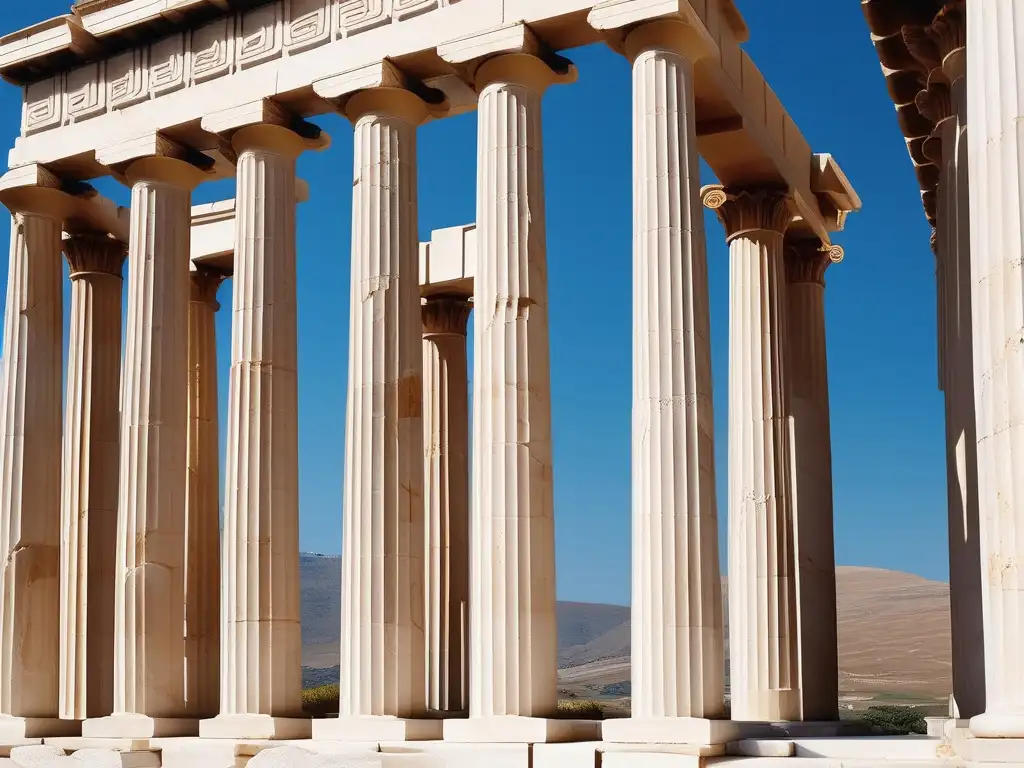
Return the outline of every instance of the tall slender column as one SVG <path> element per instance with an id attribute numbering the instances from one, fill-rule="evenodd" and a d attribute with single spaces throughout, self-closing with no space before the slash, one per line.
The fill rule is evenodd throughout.
<path id="1" fill-rule="evenodd" d="M 71 312 L 64 436 L 62 496 L 61 502 L 60 717 L 75 720 L 108 715 L 113 710 L 115 561 L 117 534 L 119 435 L 119 384 L 121 359 L 122 269 L 128 245 L 101 234 L 81 234 L 63 240 L 71 278 Z"/>
<path id="2" fill-rule="evenodd" d="M 348 100 L 346 114 L 355 125 L 350 346 L 344 491 L 340 719 L 315 721 L 314 738 L 401 740 L 438 737 L 440 721 L 418 720 L 426 711 L 424 608 L 424 544 L 422 385 L 423 352 L 419 294 L 416 177 L 416 128 L 428 115 L 426 104 L 409 90 L 388 87 L 359 91 Z"/>
<path id="3" fill-rule="evenodd" d="M 59 713 L 59 618 L 62 332 L 61 219 L 38 212 L 16 212 L 12 221 L 0 396 L 0 662 L 0 740 L 42 735 Z"/>
<path id="4" fill-rule="evenodd" d="M 470 721 L 446 721 L 445 739 L 475 740 L 483 733 L 498 741 L 546 741 L 551 737 L 544 717 L 555 714 L 557 668 L 551 422 L 541 98 L 558 77 L 543 60 L 527 54 L 511 54 L 489 59 L 477 69 L 478 113 L 477 239 L 478 255 L 474 302 L 479 314 L 475 329 L 474 418 L 470 586 Z"/>
<path id="5" fill-rule="evenodd" d="M 201 736 L 242 738 L 309 738 L 311 725 L 301 711 L 301 633 L 299 609 L 298 511 L 296 241 L 296 159 L 307 146 L 298 134 L 282 126 L 265 124 L 245 127 L 235 133 L 231 142 L 238 156 L 235 267 L 233 281 L 233 327 L 228 424 L 224 519 L 222 675 L 220 716 L 202 723 Z"/>
<path id="6" fill-rule="evenodd" d="M 787 241 L 785 257 L 787 331 L 785 357 L 786 374 L 791 387 L 790 396 L 794 481 L 793 492 L 793 540 L 799 634 L 798 653 L 801 721 L 838 721 L 838 654 L 831 445 L 824 305 L 824 272 L 829 265 L 842 259 L 842 249 L 836 246 L 823 250 L 818 239 Z"/>
<path id="7" fill-rule="evenodd" d="M 220 309 L 216 293 L 227 275 L 217 270 L 200 267 L 190 272 L 190 296 L 188 314 L 188 363 L 189 381 L 186 494 L 187 500 L 185 567 L 185 599 L 186 695 L 189 702 L 194 702 L 197 716 L 212 716 L 218 709 L 220 674 L 220 582 L 219 438 L 215 313 Z"/>
<path id="8" fill-rule="evenodd" d="M 970 185 L 970 256 L 975 417 L 976 423 L 986 689 L 985 712 L 971 719 L 971 732 L 978 737 L 1024 738 L 1024 573 L 1019 565 L 1024 561 L 1024 417 L 1024 347 L 1021 343 L 1024 314 L 1024 219 L 1019 191 L 1024 170 L 1024 134 L 1019 129 L 1024 101 L 1024 20 L 1018 0 L 989 0 L 967 3 L 967 82 L 974 84 L 966 95 L 971 124 L 968 138 Z"/>
<path id="9" fill-rule="evenodd" d="M 917 104 L 922 114 L 937 124 L 924 148 L 940 169 L 937 206 L 936 253 L 940 314 L 939 340 L 940 383 L 945 399 L 953 690 L 960 717 L 969 718 L 985 711 L 984 631 L 981 594 L 983 573 L 979 537 L 977 470 L 977 437 L 974 408 L 969 187 L 967 140 L 966 6 L 964 0 L 955 0 L 945 5 L 930 26 L 903 30 L 910 51 L 930 70 L 927 89 L 918 94 Z"/>
<path id="10" fill-rule="evenodd" d="M 793 465 L 789 380 L 785 357 L 787 326 L 783 237 L 791 218 L 785 194 L 768 190 L 732 192 L 715 186 L 705 193 L 705 204 L 719 212 L 730 247 L 729 511 L 730 660 L 732 720 L 776 721 L 800 719 L 801 697 L 797 656 L 798 630 L 793 522 Z"/>
<path id="11" fill-rule="evenodd" d="M 426 514 L 426 568 L 427 704 L 429 709 L 444 712 L 460 712 L 467 709 L 466 668 L 469 585 L 469 414 L 466 333 L 471 304 L 462 296 L 431 296 L 423 304 L 424 448 L 424 494 Z"/>
<path id="12" fill-rule="evenodd" d="M 186 696 L 185 610 L 186 492 L 188 415 L 188 333 L 190 211 L 191 190 L 203 177 L 200 171 L 184 161 L 167 156 L 149 156 L 129 162 L 124 175 L 132 187 L 130 230 L 127 326 L 121 420 L 115 608 L 114 715 L 85 721 L 82 729 L 85 736 L 142 738 L 196 734 L 195 705 Z"/>
<path id="13" fill-rule="evenodd" d="M 633 255 L 633 616 L 632 623 L 633 721 L 606 721 L 604 738 L 614 741 L 667 741 L 709 743 L 724 739 L 720 725 L 710 721 L 724 716 L 724 638 L 716 508 L 709 306 L 703 212 L 701 207 L 690 27 L 678 20 L 648 23 L 630 34 L 625 43 L 633 65 L 634 238 Z M 650 723 L 664 721 L 656 732 Z"/>

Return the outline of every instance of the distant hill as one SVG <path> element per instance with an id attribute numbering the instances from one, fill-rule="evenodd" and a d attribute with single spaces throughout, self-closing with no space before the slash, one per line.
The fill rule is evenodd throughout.
<path id="1" fill-rule="evenodd" d="M 951 690 L 951 677 L 948 585 L 905 573 L 871 568 L 841 567 L 837 569 L 839 633 L 840 688 L 847 697 L 917 695 L 925 698 L 946 696 Z M 563 687 L 590 695 L 621 695 L 629 692 L 630 609 L 622 606 L 568 602 L 558 602 L 558 623 L 560 679 Z M 336 678 L 340 624 L 340 558 L 303 553 L 300 560 L 302 594 L 303 654 L 307 682 Z"/>

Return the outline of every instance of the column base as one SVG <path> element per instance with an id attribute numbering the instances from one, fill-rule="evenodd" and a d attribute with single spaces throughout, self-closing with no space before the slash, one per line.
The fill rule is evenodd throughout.
<path id="1" fill-rule="evenodd" d="M 468 743 L 541 743 L 587 741 L 597 741 L 601 739 L 602 721 L 558 719 L 535 717 L 511 716 L 494 716 L 444 720 L 444 741 Z"/>
<path id="2" fill-rule="evenodd" d="M 441 739 L 443 721 L 436 719 L 411 719 L 388 716 L 344 716 L 336 718 L 319 719 L 312 721 L 312 739 L 348 742 L 379 742 L 428 741 Z"/>
<path id="3" fill-rule="evenodd" d="M 276 740 L 289 739 L 310 739 L 312 732 L 312 720 L 308 718 L 289 718 L 258 714 L 227 714 L 200 721 L 199 726 L 199 736 L 204 738 L 247 739 Z"/>
<path id="4" fill-rule="evenodd" d="M 6 715 L 0 715 L 0 744 L 22 745 L 25 740 L 39 739 L 47 737 L 74 736 L 80 733 L 81 721 L 50 718 L 21 717 Z"/>
<path id="5" fill-rule="evenodd" d="M 85 719 L 82 724 L 82 736 L 90 738 L 145 739 L 164 737 L 174 737 L 197 736 L 199 732 L 199 720 L 191 718 L 156 718 L 138 714 L 118 714 L 106 717 Z"/>
<path id="6" fill-rule="evenodd" d="M 602 732 L 604 741 L 615 743 L 638 744 L 669 744 L 710 745 L 724 744 L 738 739 L 745 735 L 741 724 L 734 721 L 683 717 L 679 718 L 631 718 L 604 720 Z"/>
<path id="7" fill-rule="evenodd" d="M 970 719 L 970 729 L 973 736 L 977 738 L 997 738 L 1024 739 L 1024 712 L 992 713 L 985 712 Z"/>
<path id="8" fill-rule="evenodd" d="M 963 740 L 958 746 L 957 756 L 962 758 L 968 766 L 995 766 L 1000 765 L 1017 766 L 1024 765 L 1024 739 L 1014 738 L 979 738 L 975 737 Z"/>

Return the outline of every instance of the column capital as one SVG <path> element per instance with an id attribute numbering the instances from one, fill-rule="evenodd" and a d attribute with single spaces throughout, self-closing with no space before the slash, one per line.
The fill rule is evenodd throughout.
<path id="1" fill-rule="evenodd" d="M 30 164 L 10 170 L 0 178 L 0 202 L 14 214 L 20 214 L 40 216 L 58 221 L 73 221 L 76 227 L 99 232 L 111 232 L 117 239 L 128 240 L 127 218 L 120 215 L 123 211 L 110 200 L 97 194 L 94 188 L 86 183 L 62 178 L 43 165 Z"/>
<path id="2" fill-rule="evenodd" d="M 131 187 L 140 182 L 166 184 L 191 190 L 213 175 L 215 160 L 203 153 L 175 141 L 158 131 L 154 131 L 110 146 L 96 152 L 97 162 L 112 169 L 116 177 Z"/>
<path id="3" fill-rule="evenodd" d="M 943 74 L 938 77 L 930 77 L 927 87 L 919 92 L 915 98 L 915 103 L 920 114 L 933 123 L 938 131 L 943 122 L 953 117 L 954 112 L 951 87 Z"/>
<path id="4" fill-rule="evenodd" d="M 466 297 L 454 295 L 436 295 L 427 297 L 423 300 L 422 307 L 423 336 L 442 335 L 455 335 L 466 336 L 468 319 L 473 305 Z"/>
<path id="5" fill-rule="evenodd" d="M 63 239 L 62 248 L 70 269 L 70 279 L 74 280 L 92 276 L 106 276 L 121 279 L 123 266 L 128 250 L 128 244 L 101 233 L 72 233 Z"/>
<path id="6" fill-rule="evenodd" d="M 836 244 L 824 245 L 815 239 L 786 240 L 784 259 L 788 283 L 816 283 L 824 286 L 824 274 L 829 265 L 840 263 L 844 257 L 844 249 Z"/>
<path id="7" fill-rule="evenodd" d="M 191 269 L 190 274 L 190 303 L 197 303 L 211 305 L 216 312 L 221 306 L 217 300 L 217 291 L 228 275 L 219 270 L 201 266 Z"/>
<path id="8" fill-rule="evenodd" d="M 941 9 L 930 26 L 926 28 L 927 33 L 935 43 L 941 57 L 941 68 L 951 82 L 966 76 L 966 41 L 967 13 L 965 0 L 952 0 Z"/>
<path id="9" fill-rule="evenodd" d="M 312 86 L 315 93 L 332 104 L 354 124 L 364 117 L 370 115 L 400 119 L 413 125 L 419 125 L 430 119 L 447 115 L 450 107 L 446 96 L 442 91 L 426 86 L 414 78 L 409 77 L 390 60 L 384 59 L 378 62 L 317 80 Z"/>
<path id="10" fill-rule="evenodd" d="M 202 120 L 202 130 L 218 135 L 229 148 L 229 152 L 236 156 L 246 151 L 262 151 L 295 157 L 307 150 L 317 151 L 325 149 L 330 145 L 330 137 L 318 126 L 298 116 L 272 99 L 264 98 L 205 116 Z"/>
<path id="11" fill-rule="evenodd" d="M 754 189 L 728 188 L 721 185 L 707 185 L 701 189 L 701 199 L 705 207 L 716 211 L 725 228 L 727 243 L 744 234 L 760 231 L 774 232 L 781 235 L 785 233 L 793 216 L 789 208 L 789 193 L 783 190 L 766 188 Z"/>

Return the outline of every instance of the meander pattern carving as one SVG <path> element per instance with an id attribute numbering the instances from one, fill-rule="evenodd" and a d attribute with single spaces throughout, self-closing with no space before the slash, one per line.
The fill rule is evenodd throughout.
<path id="1" fill-rule="evenodd" d="M 25 87 L 22 132 L 27 135 L 75 123 L 185 88 L 368 31 L 453 4 L 459 0 L 280 0 L 266 5 L 218 18 L 199 28 L 178 32 L 145 46 L 129 50 Z"/>

